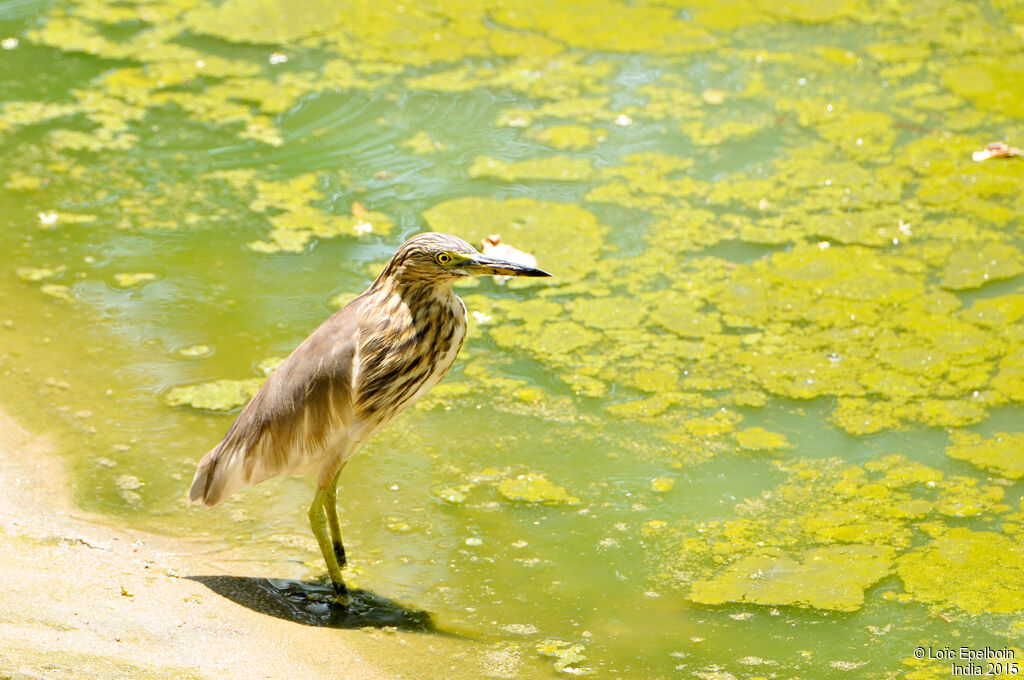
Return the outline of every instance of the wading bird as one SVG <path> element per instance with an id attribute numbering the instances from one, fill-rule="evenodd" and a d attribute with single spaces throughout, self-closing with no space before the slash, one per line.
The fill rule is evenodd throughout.
<path id="1" fill-rule="evenodd" d="M 462 239 L 441 233 L 420 233 L 402 245 L 369 288 L 328 319 L 311 334 L 276 369 L 242 411 L 221 442 L 201 459 L 189 492 L 190 499 L 212 507 L 243 488 L 276 476 L 317 473 L 316 493 L 308 514 L 339 603 L 348 602 L 341 571 L 346 562 L 337 511 L 336 488 L 341 470 L 354 452 L 385 424 L 434 386 L 450 369 L 463 342 L 467 325 L 465 304 L 451 289 L 455 280 L 472 275 L 551 276 L 540 269 L 482 255 Z"/>

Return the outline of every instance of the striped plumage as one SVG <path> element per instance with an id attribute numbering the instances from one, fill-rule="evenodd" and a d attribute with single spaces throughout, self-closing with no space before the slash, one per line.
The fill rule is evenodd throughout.
<path id="1" fill-rule="evenodd" d="M 278 475 L 317 473 L 317 495 L 309 515 L 339 596 L 345 594 L 340 574 L 344 556 L 335 510 L 335 487 L 341 468 L 362 443 L 440 380 L 451 367 L 466 335 L 466 307 L 454 293 L 450 285 L 458 278 L 475 274 L 548 276 L 539 270 L 482 256 L 466 242 L 446 234 L 428 233 L 415 236 L 402 245 L 367 291 L 336 312 L 301 343 L 273 373 L 239 415 L 222 441 L 200 461 L 189 496 L 211 507 L 245 487 Z M 326 530 L 318 524 L 325 513 L 334 545 L 326 541 Z"/>

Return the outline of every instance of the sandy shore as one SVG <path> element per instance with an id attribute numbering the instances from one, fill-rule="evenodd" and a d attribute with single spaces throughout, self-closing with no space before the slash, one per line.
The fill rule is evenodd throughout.
<path id="1" fill-rule="evenodd" d="M 385 645 L 401 643 L 404 634 L 391 635 L 391 640 L 380 639 L 385 634 L 305 625 L 244 606 L 216 591 L 216 584 L 190 577 L 223 573 L 222 567 L 203 560 L 207 548 L 190 542 L 112 527 L 73 508 L 67 496 L 64 467 L 45 444 L 0 414 L 0 575 L 0 678 L 391 678 L 373 663 Z M 235 578 L 236 585 L 256 580 Z"/>

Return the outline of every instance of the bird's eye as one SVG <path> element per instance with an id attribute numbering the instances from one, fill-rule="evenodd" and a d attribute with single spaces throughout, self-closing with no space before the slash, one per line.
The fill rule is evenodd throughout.
<path id="1" fill-rule="evenodd" d="M 449 264 L 452 260 L 452 256 L 447 253 L 442 252 L 437 254 L 435 260 L 440 264 L 445 265 Z"/>

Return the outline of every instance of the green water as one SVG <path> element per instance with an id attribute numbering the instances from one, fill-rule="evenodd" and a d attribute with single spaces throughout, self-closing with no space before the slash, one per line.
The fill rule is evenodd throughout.
<path id="1" fill-rule="evenodd" d="M 453 232 L 475 243 L 490 232 L 535 255 L 556 280 L 463 285 L 472 328 L 461 358 L 443 384 L 366 445 L 345 470 L 339 496 L 355 584 L 433 614 L 438 626 L 478 640 L 435 667 L 454 677 L 592 674 L 598 677 L 945 677 L 949 663 L 913 659 L 916 646 L 1012 647 L 1024 636 L 1021 403 L 1024 399 L 1024 228 L 1020 217 L 1024 159 L 971 160 L 989 141 L 1024 142 L 1024 4 L 964 3 L 493 3 L 201 2 L 40 3 L 0 0 L 0 217 L 0 358 L 4 407 L 55 442 L 70 464 L 78 505 L 153 531 L 209 537 L 210 550 L 247 575 L 317 579 L 324 569 L 304 516 L 313 490 L 310 479 L 277 480 L 249 489 L 213 511 L 188 507 L 183 498 L 197 460 L 224 434 L 234 414 L 167 405 L 177 387 L 262 377 L 261 361 L 284 356 L 343 300 L 363 290 L 403 238 L 428 228 Z M 516 498 L 521 475 L 543 476 L 557 492 L 547 503 Z M 420 677 L 415 650 L 388 663 L 406 677 Z"/>

